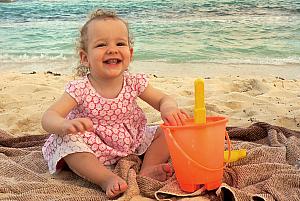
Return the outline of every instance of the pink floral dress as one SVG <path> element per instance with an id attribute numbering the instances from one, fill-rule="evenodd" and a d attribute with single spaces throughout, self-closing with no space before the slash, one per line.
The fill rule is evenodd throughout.
<path id="1" fill-rule="evenodd" d="M 93 88 L 87 76 L 80 79 L 69 82 L 65 87 L 65 91 L 71 95 L 77 101 L 77 107 L 71 111 L 67 117 L 69 119 L 87 117 L 93 122 L 95 131 L 75 134 L 69 134 L 62 137 L 55 134 L 50 135 L 42 149 L 43 154 L 45 159 L 48 163 L 49 170 L 51 174 L 60 170 L 65 162 L 61 159 L 71 153 L 82 152 L 87 152 L 92 153 L 105 165 L 113 165 L 122 157 L 132 154 L 140 155 L 144 153 L 152 142 L 157 126 L 146 126 L 147 121 L 145 115 L 140 107 L 136 104 L 136 99 L 145 89 L 148 84 L 148 77 L 144 74 L 130 74 L 125 71 L 123 87 L 117 97 L 113 99 L 104 98 Z"/>

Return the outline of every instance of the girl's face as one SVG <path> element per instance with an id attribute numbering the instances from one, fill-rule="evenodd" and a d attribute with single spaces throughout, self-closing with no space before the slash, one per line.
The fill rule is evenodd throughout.
<path id="1" fill-rule="evenodd" d="M 91 75 L 97 78 L 107 79 L 111 78 L 115 78 L 121 76 L 125 70 L 127 70 L 130 62 L 131 62 L 133 54 L 133 49 L 129 47 L 129 42 L 128 31 L 126 25 L 122 21 L 113 19 L 107 19 L 103 20 L 92 20 L 88 26 L 87 35 L 87 50 L 86 52 L 82 50 L 80 54 L 82 64 L 90 68 Z"/>

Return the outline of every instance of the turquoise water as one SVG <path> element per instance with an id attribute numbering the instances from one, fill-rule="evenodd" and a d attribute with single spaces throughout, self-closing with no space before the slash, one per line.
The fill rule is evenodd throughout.
<path id="1" fill-rule="evenodd" d="M 77 0 L 21 0 L 10 3 L 0 3 L 0 57 L 2 61 L 12 60 L 16 61 L 51 58 L 71 59 L 75 54 L 74 45 L 80 27 L 91 10 L 98 8 L 113 9 L 129 21 L 135 41 L 135 51 L 134 60 L 139 61 L 160 61 L 174 63 L 183 63 L 206 62 L 238 64 L 300 64 L 300 0 L 184 0 L 164 0 L 160 1 L 146 0 L 104 0 L 100 2 L 96 0 L 83 1 Z"/>

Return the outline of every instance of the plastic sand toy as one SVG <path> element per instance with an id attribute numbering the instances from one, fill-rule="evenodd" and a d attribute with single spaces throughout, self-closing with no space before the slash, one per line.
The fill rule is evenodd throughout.
<path id="1" fill-rule="evenodd" d="M 218 188 L 221 184 L 223 176 L 224 161 L 230 162 L 244 155 L 244 151 L 242 152 L 230 151 L 231 145 L 226 129 L 227 118 L 225 117 L 214 116 L 206 117 L 206 112 L 204 98 L 204 79 L 197 79 L 195 82 L 195 98 L 194 119 L 188 119 L 185 125 L 181 126 L 167 126 L 163 124 L 160 125 L 164 132 L 170 153 L 177 180 L 181 189 L 187 192 L 193 192 L 204 186 L 206 190 L 212 190 Z M 226 136 L 229 151 L 224 151 L 224 140 Z"/>

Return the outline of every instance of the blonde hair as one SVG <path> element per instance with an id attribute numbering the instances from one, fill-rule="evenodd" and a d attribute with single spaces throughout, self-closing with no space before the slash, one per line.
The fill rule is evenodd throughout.
<path id="1" fill-rule="evenodd" d="M 80 30 L 80 35 L 76 43 L 76 51 L 79 56 L 80 51 L 83 50 L 87 53 L 87 40 L 88 42 L 87 32 L 89 23 L 94 20 L 101 20 L 110 19 L 119 20 L 123 22 L 127 28 L 128 32 L 128 35 L 129 47 L 133 47 L 134 42 L 130 30 L 129 32 L 129 27 L 128 22 L 118 16 L 115 11 L 110 11 L 99 9 L 97 9 L 90 14 L 87 21 L 85 23 Z M 85 75 L 89 72 L 89 67 L 85 66 L 79 62 L 79 64 L 76 68 L 76 75 L 80 76 L 84 76 Z"/>

